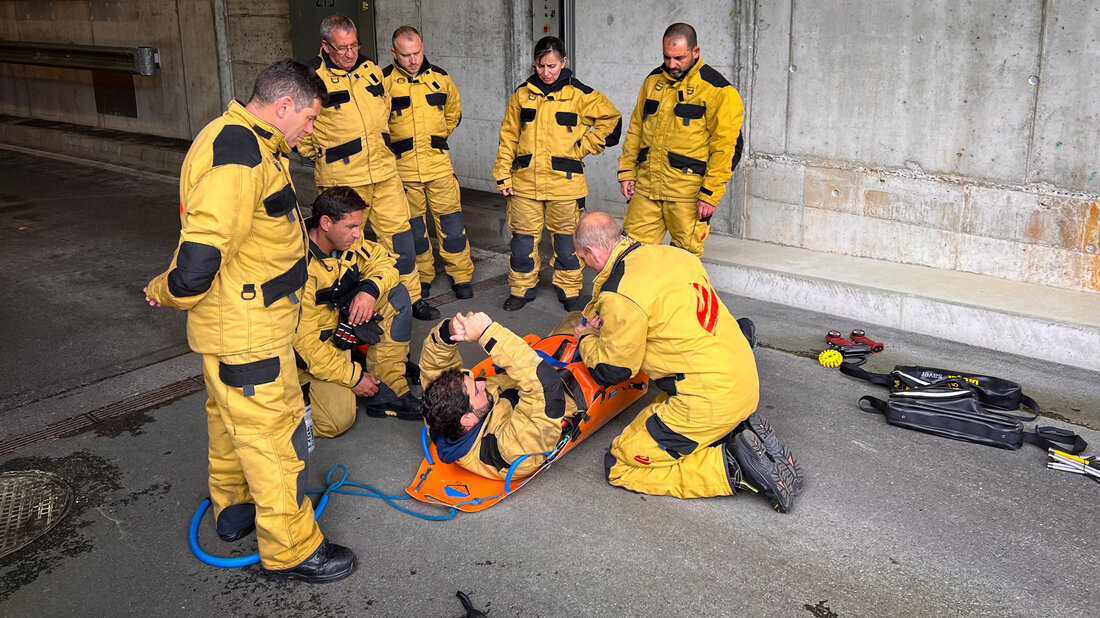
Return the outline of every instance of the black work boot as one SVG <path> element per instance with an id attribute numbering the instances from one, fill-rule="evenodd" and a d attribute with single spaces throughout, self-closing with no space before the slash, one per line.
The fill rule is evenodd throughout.
<path id="1" fill-rule="evenodd" d="M 760 413 L 755 412 L 744 421 L 741 428 L 748 428 L 758 437 L 763 444 L 770 458 L 780 465 L 785 465 L 790 468 L 792 477 L 792 496 L 797 496 L 803 489 L 803 475 L 801 467 L 789 448 L 779 440 L 775 433 L 773 426 Z"/>
<path id="2" fill-rule="evenodd" d="M 355 569 L 357 562 L 355 554 L 348 548 L 329 542 L 325 539 L 314 553 L 297 566 L 287 569 L 273 570 L 263 569 L 269 579 L 279 581 L 299 580 L 311 583 L 328 583 L 340 580 L 351 574 Z"/>
<path id="3" fill-rule="evenodd" d="M 412 313 L 414 318 L 423 321 L 431 321 L 439 319 L 441 315 L 440 311 L 436 308 L 430 305 L 424 297 L 412 304 Z"/>
<path id="4" fill-rule="evenodd" d="M 570 312 L 583 310 L 591 299 L 591 296 L 587 295 L 578 295 L 578 296 L 567 298 L 561 301 L 566 311 Z"/>
<path id="5" fill-rule="evenodd" d="M 528 301 L 525 298 L 511 295 L 504 301 L 503 308 L 506 311 L 515 311 L 523 308 Z"/>
<path id="6" fill-rule="evenodd" d="M 775 509 L 782 513 L 790 512 L 793 502 L 793 474 L 791 468 L 770 458 L 762 441 L 751 430 L 745 429 L 735 433 L 733 440 L 725 445 L 727 466 L 731 455 L 743 474 L 738 485 L 763 495 L 771 501 Z"/>
<path id="7" fill-rule="evenodd" d="M 473 297 L 473 292 L 471 283 L 461 283 L 452 285 L 452 290 L 457 300 L 458 299 L 469 299 Z"/>
<path id="8" fill-rule="evenodd" d="M 391 401 L 383 403 L 368 402 L 364 410 L 368 416 L 377 418 L 394 417 L 403 420 L 410 420 L 419 421 L 423 420 L 421 408 L 421 401 L 410 392 Z"/>
<path id="9" fill-rule="evenodd" d="M 431 285 L 430 283 L 421 283 L 421 298 L 426 299 L 430 297 Z"/>

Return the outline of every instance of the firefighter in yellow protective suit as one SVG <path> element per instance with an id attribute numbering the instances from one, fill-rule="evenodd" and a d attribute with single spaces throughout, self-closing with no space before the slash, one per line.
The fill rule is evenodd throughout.
<path id="1" fill-rule="evenodd" d="M 319 55 L 309 63 L 328 88 L 329 100 L 316 122 L 314 133 L 299 144 L 297 152 L 315 163 L 315 182 L 320 190 L 335 186 L 351 186 L 369 206 L 364 225 L 368 222 L 377 240 L 396 256 L 398 271 L 413 303 L 413 314 L 417 319 L 432 320 L 439 318 L 439 311 L 422 299 L 415 264 L 415 251 L 406 196 L 397 169 L 394 155 L 389 148 L 390 140 L 388 125 L 390 106 L 379 67 L 360 52 L 355 26 L 346 16 L 334 15 L 325 19 L 321 24 L 322 45 Z"/>
<path id="2" fill-rule="evenodd" d="M 261 563 L 270 578 L 327 582 L 342 578 L 356 567 L 352 551 L 324 540 L 306 495 L 307 453 L 303 398 L 299 387 L 292 345 L 306 278 L 306 236 L 289 171 L 289 149 L 308 133 L 325 95 L 323 84 L 303 65 L 287 59 L 260 72 L 249 104 L 231 103 L 227 112 L 204 128 L 189 150 L 181 169 L 181 240 L 168 270 L 150 281 L 145 290 L 148 303 L 154 306 L 168 306 L 188 312 L 187 337 L 192 350 L 201 354 L 207 399 L 209 493 L 221 539 L 234 542 L 256 529 Z"/>
<path id="3" fill-rule="evenodd" d="M 710 220 L 741 157 L 742 141 L 740 132 L 743 114 L 742 101 L 736 89 L 718 72 L 700 59 L 693 28 L 686 36 L 676 26 L 692 27 L 675 23 L 664 37 L 665 64 L 651 72 L 641 87 L 619 158 L 618 175 L 623 194 L 629 201 L 623 227 L 630 237 L 648 244 L 661 244 L 667 230 L 673 244 L 701 257 L 710 228 Z"/>
<path id="4" fill-rule="evenodd" d="M 505 478 L 511 465 L 524 455 L 531 455 L 516 465 L 515 478 L 527 476 L 539 468 L 561 438 L 563 420 L 572 419 L 578 408 L 566 391 L 556 370 L 539 356 L 524 340 L 483 313 L 455 315 L 439 324 L 424 342 L 420 362 L 422 380 L 425 386 L 423 410 L 431 437 L 443 462 L 456 463 L 466 469 L 489 478 Z M 462 369 L 462 357 L 458 350 L 459 341 L 477 341 L 502 371 L 485 379 L 475 379 Z"/>
<path id="5" fill-rule="evenodd" d="M 577 328 L 579 352 L 595 381 L 605 386 L 618 383 L 643 370 L 664 393 L 644 409 L 613 442 L 605 462 L 609 483 L 635 491 L 684 498 L 731 495 L 743 489 L 762 490 L 785 513 L 801 484 L 801 474 L 788 450 L 775 437 L 770 425 L 734 432 L 756 409 L 759 397 L 759 383 L 753 351 L 740 326 L 715 293 L 700 261 L 689 253 L 671 246 L 641 244 L 622 236 L 618 224 L 601 212 L 581 220 L 577 233 L 577 249 L 588 266 L 597 272 L 593 285 L 593 300 L 584 311 L 588 324 Z M 769 450 L 756 453 L 753 441 L 768 442 Z M 733 440 L 746 432 L 747 445 Z"/>
<path id="6" fill-rule="evenodd" d="M 429 63 L 423 53 L 423 42 L 418 32 L 410 26 L 402 26 L 393 34 L 394 63 L 383 70 L 385 88 L 391 104 L 389 123 L 392 150 L 396 156 L 399 175 L 404 185 L 410 209 L 410 218 L 422 297 L 427 297 L 436 274 L 431 244 L 427 235 L 426 216 L 429 212 L 434 222 L 441 257 L 456 297 L 463 299 L 472 297 L 473 264 L 461 209 L 460 191 L 449 154 L 448 138 L 461 121 L 461 104 L 458 90 L 446 71 Z"/>
<path id="7" fill-rule="evenodd" d="M 299 361 L 299 378 L 310 400 L 315 434 L 329 439 L 351 428 L 356 416 L 356 396 L 366 397 L 365 406 L 368 415 L 378 417 L 391 416 L 414 420 L 420 420 L 420 401 L 411 394 L 404 372 L 411 339 L 411 309 L 406 289 L 399 282 L 394 260 L 382 245 L 362 239 L 359 228 L 366 205 L 350 187 L 335 187 L 320 194 L 316 200 L 308 224 L 310 258 L 301 321 L 294 344 Z M 352 360 L 351 349 L 361 342 L 367 343 L 366 367 Z"/>
<path id="8" fill-rule="evenodd" d="M 501 128 L 499 147 L 493 172 L 498 188 L 508 199 L 507 220 L 512 231 L 510 271 L 508 281 L 510 295 L 503 305 L 505 310 L 516 311 L 536 297 L 540 264 L 539 245 L 544 225 L 551 232 L 554 257 L 553 286 L 567 311 L 581 310 L 588 299 L 580 296 L 584 273 L 574 251 L 572 235 L 584 206 L 584 199 L 588 192 L 582 159 L 617 144 L 621 133 L 621 115 L 604 95 L 579 82 L 564 65 L 567 61 L 562 42 L 555 37 L 544 37 L 535 46 L 535 73 L 517 89 L 508 102 Z"/>

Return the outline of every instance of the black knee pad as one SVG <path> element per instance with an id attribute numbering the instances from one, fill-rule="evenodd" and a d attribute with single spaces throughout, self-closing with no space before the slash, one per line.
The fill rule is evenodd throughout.
<path id="1" fill-rule="evenodd" d="M 605 478 L 610 482 L 610 474 L 613 467 L 617 461 L 616 459 L 609 449 L 605 454 L 604 461 L 605 474 Z"/>
<path id="2" fill-rule="evenodd" d="M 513 271 L 524 273 L 528 273 L 535 270 L 535 264 L 531 255 L 534 249 L 534 238 L 532 235 L 513 233 L 510 245 L 511 250 L 510 265 Z"/>
<path id="3" fill-rule="evenodd" d="M 572 235 L 564 234 L 553 234 L 553 244 L 556 256 L 554 267 L 560 270 L 576 270 L 582 267 L 575 253 L 575 249 Z"/>
<path id="4" fill-rule="evenodd" d="M 394 235 L 392 239 L 395 254 L 397 254 L 396 263 L 397 270 L 400 275 L 406 275 L 412 272 L 415 267 L 415 249 L 413 235 L 411 229 Z"/>
<path id="5" fill-rule="evenodd" d="M 430 250 L 430 243 L 426 234 L 426 226 L 424 218 L 418 216 L 409 220 L 414 246 L 415 253 L 418 255 L 422 254 Z"/>
<path id="6" fill-rule="evenodd" d="M 411 342 L 412 318 L 411 297 L 404 285 L 398 284 L 391 289 L 387 296 L 387 300 L 396 313 L 390 331 L 390 336 L 394 342 Z"/>
<path id="7" fill-rule="evenodd" d="M 467 247 L 468 241 L 465 232 L 463 217 L 461 212 L 447 214 L 440 216 L 440 225 L 443 236 L 442 247 L 443 251 L 450 253 L 458 253 L 463 251 Z"/>

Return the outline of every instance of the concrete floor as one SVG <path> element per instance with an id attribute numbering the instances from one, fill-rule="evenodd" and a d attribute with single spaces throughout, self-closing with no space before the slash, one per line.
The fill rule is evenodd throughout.
<path id="1" fill-rule="evenodd" d="M 752 496 L 687 501 L 634 494 L 609 486 L 602 477 L 602 453 L 635 410 L 626 411 L 522 491 L 486 511 L 434 523 L 404 515 L 377 499 L 334 496 L 321 521 L 326 535 L 358 552 L 361 568 L 347 580 L 324 587 L 267 583 L 256 566 L 222 570 L 199 563 L 186 546 L 187 523 L 205 492 L 204 394 L 200 392 L 67 434 L 43 438 L 61 421 L 196 375 L 199 359 L 186 351 L 183 315 L 144 306 L 140 287 L 168 263 L 178 232 L 176 179 L 0 149 L 0 282 L 8 293 L 0 311 L 4 330 L 0 396 L 0 445 L 40 430 L 40 439 L 0 457 L 0 471 L 47 469 L 66 479 L 78 493 L 74 509 L 57 528 L 22 550 L 0 559 L 0 615 L 464 616 L 454 592 L 464 590 L 490 616 L 657 615 L 882 616 L 1074 616 L 1094 614 L 1100 590 L 1089 567 L 1100 552 L 1095 526 L 1100 507 L 1098 486 L 1079 476 L 1045 469 L 1046 454 L 1031 446 L 1009 452 L 898 429 L 855 407 L 860 395 L 882 392 L 815 363 L 825 330 L 861 327 L 888 347 L 867 366 L 885 372 L 895 364 L 931 363 L 1018 379 L 1039 402 L 1052 425 L 1072 428 L 1096 445 L 1100 374 L 736 296 L 722 291 L 733 314 L 754 319 L 760 335 L 761 408 L 807 469 L 806 488 L 790 514 L 780 515 Z M 320 488 L 331 466 L 346 464 L 352 480 L 401 495 L 421 459 L 417 423 L 364 418 L 336 440 L 321 440 L 310 466 L 310 487 Z M 503 313 L 504 286 L 491 287 L 467 302 L 435 297 L 443 313 L 482 308 L 518 333 L 545 332 L 564 315 L 545 277 L 539 298 L 521 312 Z M 469 224 L 480 281 L 507 271 L 499 234 L 492 224 Z M 229 546 L 216 539 L 208 516 L 200 534 L 205 548 L 220 555 L 253 552 L 254 537 Z M 492 220 L 490 210 L 473 205 L 469 221 Z M 429 505 L 412 504 L 421 513 L 443 514 Z M 414 342 L 432 325 L 415 323 Z M 440 279 L 435 294 L 449 291 Z"/>

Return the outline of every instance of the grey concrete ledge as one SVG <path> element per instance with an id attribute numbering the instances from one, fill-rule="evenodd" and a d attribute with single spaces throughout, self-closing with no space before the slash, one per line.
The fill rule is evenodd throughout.
<path id="1" fill-rule="evenodd" d="M 971 274 L 841 255 L 828 254 L 796 248 L 715 236 L 708 239 L 704 260 L 715 287 L 722 291 L 937 337 L 1004 352 L 1026 355 L 1045 360 L 1100 372 L 1100 294 L 1065 290 Z"/>

